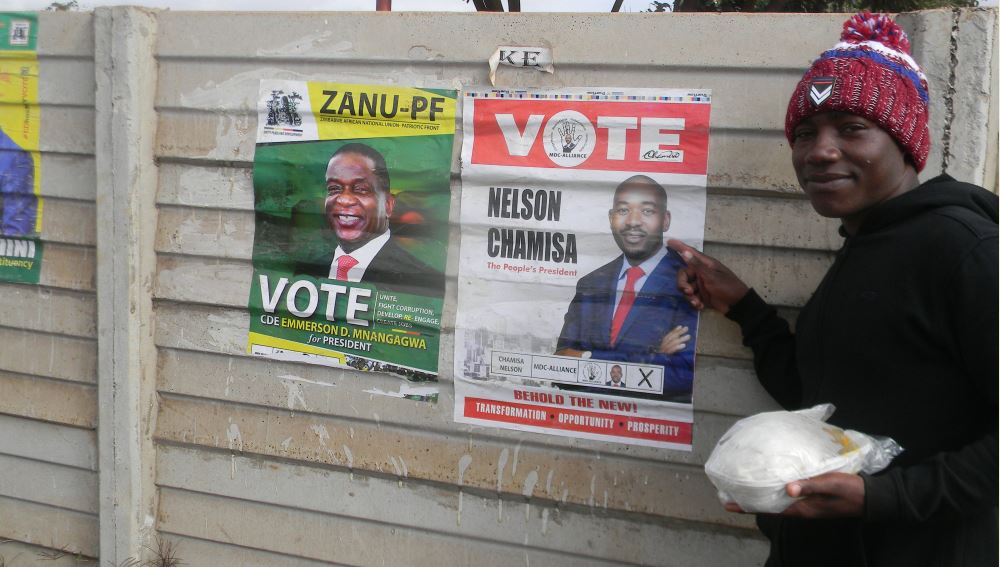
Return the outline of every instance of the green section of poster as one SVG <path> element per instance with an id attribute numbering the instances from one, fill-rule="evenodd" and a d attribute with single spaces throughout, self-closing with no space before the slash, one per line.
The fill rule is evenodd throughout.
<path id="1" fill-rule="evenodd" d="M 43 243 L 39 238 L 12 238 L 0 237 L 0 281 L 31 284 L 38 283 L 40 274 Z"/>
<path id="2" fill-rule="evenodd" d="M 248 352 L 263 357 L 395 374 L 417 381 L 436 380 L 448 239 L 451 158 L 454 130 L 455 92 L 398 87 L 286 81 L 261 81 L 258 136 L 254 161 L 255 229 Z"/>
<path id="3" fill-rule="evenodd" d="M 43 249 L 41 236 L 43 207 L 40 192 L 40 158 L 39 145 L 40 117 L 38 99 L 38 67 L 36 51 L 38 27 L 36 15 L 28 13 L 0 13 L 0 281 L 23 283 L 38 283 Z"/>

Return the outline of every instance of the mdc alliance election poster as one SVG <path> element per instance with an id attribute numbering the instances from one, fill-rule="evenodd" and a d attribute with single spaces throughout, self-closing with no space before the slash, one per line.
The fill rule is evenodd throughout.
<path id="1" fill-rule="evenodd" d="M 264 80 L 260 84 L 258 134 L 254 161 L 255 229 L 248 351 L 257 356 L 397 374 L 413 380 L 435 380 L 437 375 L 450 197 L 450 172 L 456 105 L 456 91 L 352 84 Z"/>
<path id="2" fill-rule="evenodd" d="M 38 102 L 38 64 L 36 54 L 38 28 L 36 15 L 24 13 L 0 13 L 0 281 L 38 284 L 43 250 L 41 237 L 43 208 L 40 193 L 40 108 Z"/>
<path id="3" fill-rule="evenodd" d="M 567 89 L 559 90 L 474 90 L 464 93 L 462 163 L 462 234 L 456 329 L 456 421 L 503 428 L 688 450 L 692 442 L 692 392 L 698 316 L 676 289 L 676 277 L 684 261 L 665 245 L 668 238 L 678 238 L 701 250 L 704 235 L 710 92 L 701 90 L 651 89 Z"/>

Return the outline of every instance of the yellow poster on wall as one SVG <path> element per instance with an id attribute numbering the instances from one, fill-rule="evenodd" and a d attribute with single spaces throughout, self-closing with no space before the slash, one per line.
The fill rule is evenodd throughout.
<path id="1" fill-rule="evenodd" d="M 27 283 L 37 283 L 39 279 L 43 247 L 41 239 L 43 208 L 40 193 L 40 110 L 38 102 L 38 64 L 36 55 L 38 31 L 37 17 L 31 13 L 0 13 L 0 281 Z"/>

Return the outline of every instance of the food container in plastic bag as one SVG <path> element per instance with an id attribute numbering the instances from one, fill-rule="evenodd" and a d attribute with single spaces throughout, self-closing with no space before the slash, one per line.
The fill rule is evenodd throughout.
<path id="1" fill-rule="evenodd" d="M 705 465 L 706 473 L 718 490 L 722 503 L 735 502 L 746 512 L 775 513 L 783 511 L 795 501 L 784 490 L 787 483 L 831 472 L 858 473 L 873 473 L 883 470 L 903 449 L 890 438 L 877 438 L 851 430 L 844 430 L 824 422 L 835 410 L 833 404 L 824 404 L 793 412 L 780 411 L 757 414 L 740 420 L 729 429 L 717 443 Z"/>

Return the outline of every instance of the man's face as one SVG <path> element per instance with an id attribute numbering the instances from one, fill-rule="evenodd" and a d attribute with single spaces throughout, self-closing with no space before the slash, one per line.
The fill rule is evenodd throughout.
<path id="1" fill-rule="evenodd" d="M 356 153 L 345 153 L 336 156 L 330 160 L 326 173 L 327 195 L 325 202 L 325 213 L 328 224 L 336 233 L 344 250 L 354 250 L 386 231 L 394 204 L 394 198 L 388 194 L 388 188 L 379 188 L 379 181 L 374 172 L 374 165 L 371 159 Z"/>
<path id="2" fill-rule="evenodd" d="M 916 170 L 906 160 L 903 152 L 892 137 L 874 122 L 856 115 L 840 112 L 828 112 L 805 119 L 793 130 L 792 161 L 799 183 L 809 198 L 814 209 L 822 216 L 840 218 L 849 232 L 854 232 L 870 208 L 910 189 L 916 182 Z"/>
<path id="3" fill-rule="evenodd" d="M 630 262 L 637 264 L 653 256 L 663 245 L 663 233 L 669 228 L 670 214 L 667 210 L 662 196 L 656 188 L 644 183 L 633 183 L 620 188 L 616 193 L 614 205 L 609 212 L 610 224 L 616 243 Z"/>
<path id="4" fill-rule="evenodd" d="M 610 371 L 610 375 L 612 382 L 617 383 L 621 381 L 622 376 L 622 372 L 621 367 L 616 365 L 612 367 Z"/>

